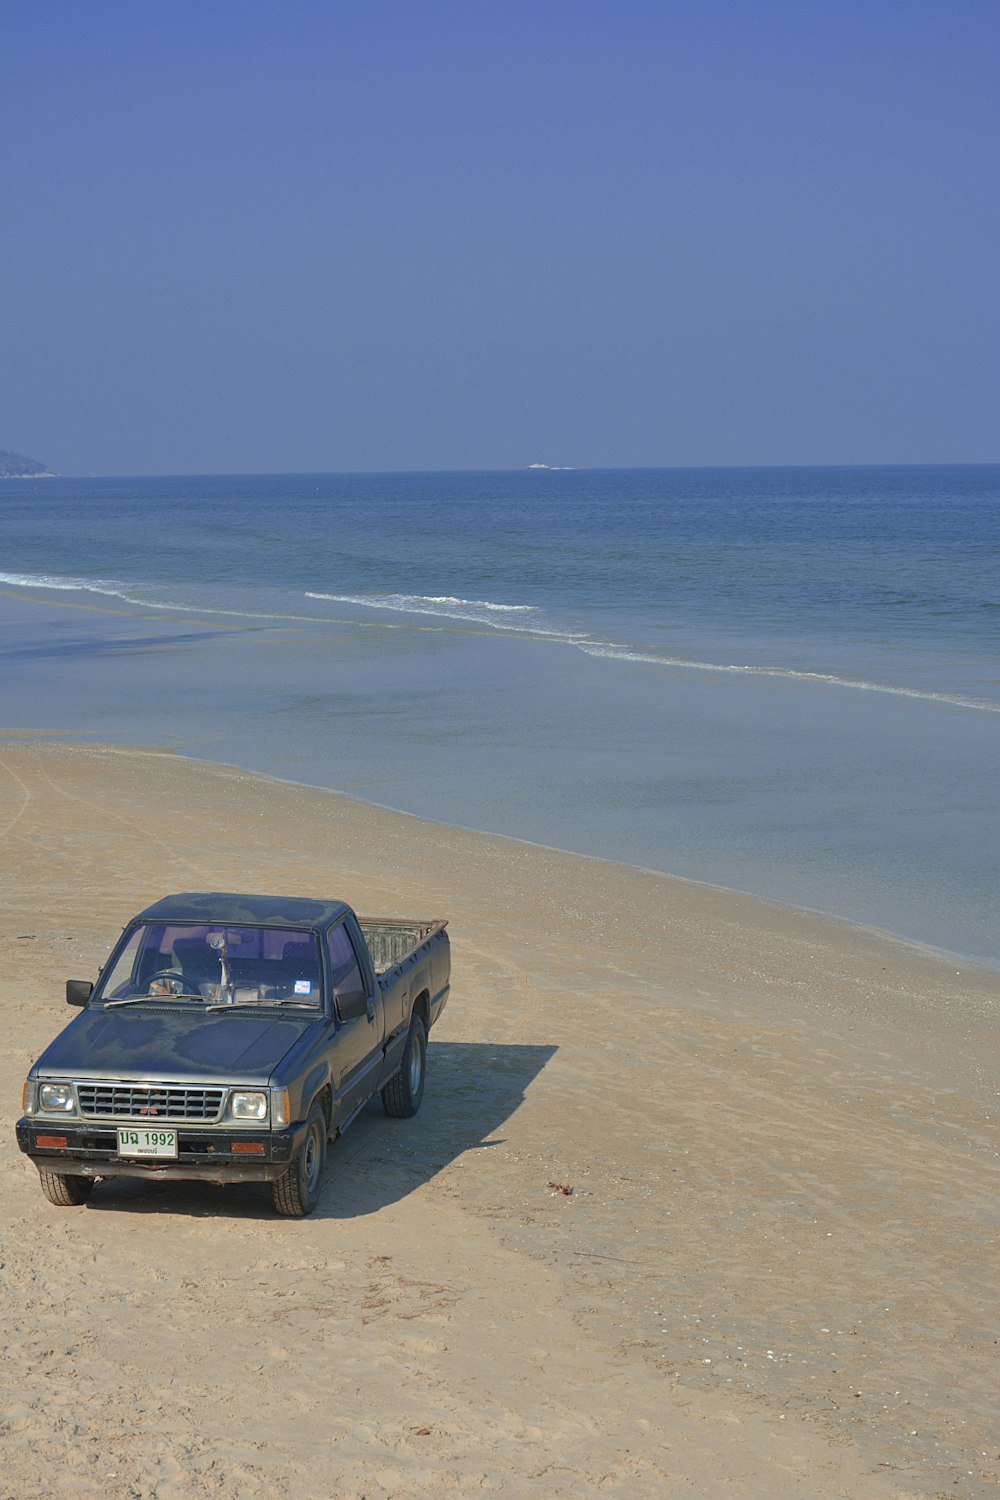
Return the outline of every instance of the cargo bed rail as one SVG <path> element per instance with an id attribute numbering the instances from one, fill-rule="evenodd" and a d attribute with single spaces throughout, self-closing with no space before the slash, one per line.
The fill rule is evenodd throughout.
<path id="1" fill-rule="evenodd" d="M 363 917 L 358 916 L 358 924 L 367 943 L 376 972 L 380 975 L 405 959 L 438 931 L 447 927 L 447 921 L 441 918 L 423 921 L 405 918 L 391 919 Z"/>

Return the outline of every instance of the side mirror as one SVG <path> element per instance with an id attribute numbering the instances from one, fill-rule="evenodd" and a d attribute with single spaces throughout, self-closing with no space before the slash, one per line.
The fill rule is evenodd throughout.
<path id="1" fill-rule="evenodd" d="M 363 988 L 342 988 L 334 987 L 334 995 L 337 1011 L 341 1020 L 347 1020 L 367 1014 L 368 996 Z"/>
<path id="2" fill-rule="evenodd" d="M 86 1005 L 93 990 L 93 985 L 90 981 L 68 980 L 66 984 L 66 1001 L 68 1005 L 81 1007 Z"/>

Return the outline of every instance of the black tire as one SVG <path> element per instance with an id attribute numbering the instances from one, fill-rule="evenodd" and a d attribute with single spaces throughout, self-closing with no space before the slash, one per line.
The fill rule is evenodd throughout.
<path id="1" fill-rule="evenodd" d="M 313 1211 L 319 1200 L 326 1157 L 327 1123 L 322 1105 L 317 1099 L 310 1109 L 304 1138 L 295 1157 L 284 1174 L 272 1182 L 273 1205 L 279 1214 L 290 1217 L 305 1217 Z"/>
<path id="2" fill-rule="evenodd" d="M 42 1192 L 48 1201 L 57 1206 L 78 1206 L 89 1200 L 94 1184 L 94 1179 L 81 1176 L 52 1173 L 40 1169 L 39 1173 Z"/>
<path id="3" fill-rule="evenodd" d="M 381 1092 L 382 1103 L 387 1115 L 398 1118 L 409 1118 L 417 1113 L 423 1096 L 426 1070 L 427 1036 L 423 1021 L 419 1015 L 413 1015 L 399 1072 L 385 1085 Z"/>

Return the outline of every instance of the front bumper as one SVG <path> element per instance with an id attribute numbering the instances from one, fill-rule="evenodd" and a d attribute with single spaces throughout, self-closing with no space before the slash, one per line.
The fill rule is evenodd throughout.
<path id="1" fill-rule="evenodd" d="M 199 1180 L 224 1183 L 272 1181 L 284 1175 L 305 1134 L 305 1123 L 282 1130 L 250 1130 L 186 1127 L 167 1122 L 178 1134 L 178 1158 L 135 1159 L 117 1155 L 117 1126 L 77 1121 L 41 1121 L 34 1117 L 22 1117 L 15 1128 L 19 1147 L 41 1172 L 97 1178 L 125 1176 L 148 1180 Z M 66 1146 L 40 1145 L 37 1137 L 56 1136 L 66 1139 Z M 264 1148 L 251 1154 L 236 1148 L 251 1145 Z"/>

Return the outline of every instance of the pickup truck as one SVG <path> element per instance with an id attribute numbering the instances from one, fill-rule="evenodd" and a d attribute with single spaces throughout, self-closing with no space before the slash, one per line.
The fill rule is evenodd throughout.
<path id="1" fill-rule="evenodd" d="M 444 920 L 359 919 L 345 902 L 199 891 L 167 896 L 128 923 L 96 981 L 67 981 L 66 1002 L 82 1009 L 30 1068 L 16 1140 L 39 1170 L 42 1192 L 56 1206 L 82 1204 L 98 1179 L 122 1176 L 152 1180 L 197 1179 L 218 1183 L 269 1182 L 276 1212 L 298 1218 L 311 1212 L 319 1200 L 326 1150 L 378 1091 L 389 1116 L 412 1117 L 421 1105 L 428 1037 L 450 994 L 450 949 Z"/>

